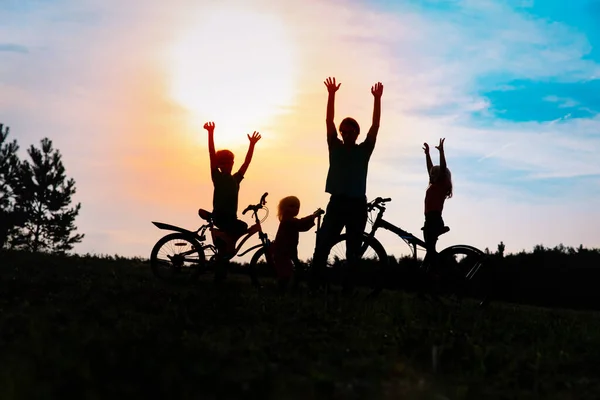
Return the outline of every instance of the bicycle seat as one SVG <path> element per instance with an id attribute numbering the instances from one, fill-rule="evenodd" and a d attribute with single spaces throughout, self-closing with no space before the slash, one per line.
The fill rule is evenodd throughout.
<path id="1" fill-rule="evenodd" d="M 209 212 L 203 209 L 199 209 L 198 211 L 198 215 L 203 219 L 207 221 L 211 221 L 212 217 L 212 213 Z"/>
<path id="2" fill-rule="evenodd" d="M 444 226 L 438 233 L 438 236 L 442 236 L 441 235 L 450 231 L 450 228 L 448 226 Z M 423 227 L 420 229 L 424 231 L 424 227 Z"/>

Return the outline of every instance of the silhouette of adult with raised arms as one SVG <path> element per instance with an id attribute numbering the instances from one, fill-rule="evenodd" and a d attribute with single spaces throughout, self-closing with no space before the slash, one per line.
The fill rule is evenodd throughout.
<path id="1" fill-rule="evenodd" d="M 211 178 L 214 186 L 213 199 L 213 210 L 212 214 L 214 225 L 224 232 L 229 236 L 229 243 L 215 243 L 219 250 L 232 251 L 237 239 L 247 231 L 249 225 L 237 218 L 238 201 L 240 184 L 243 179 L 251 161 L 256 143 L 262 138 L 259 133 L 255 131 L 252 135 L 248 135 L 249 145 L 245 160 L 238 171 L 232 174 L 234 159 L 234 155 L 231 151 L 223 149 L 215 152 L 214 139 L 214 132 L 215 126 L 214 122 L 206 122 L 203 127 L 208 131 L 208 145 L 210 160 Z"/>
<path id="2" fill-rule="evenodd" d="M 442 212 L 445 200 L 452 197 L 452 191 L 453 189 L 450 170 L 447 167 L 444 148 L 444 143 L 445 139 L 441 138 L 437 147 L 435 148 L 439 150 L 440 158 L 440 164 L 434 166 L 431 159 L 429 151 L 429 145 L 425 142 L 423 148 L 426 158 L 426 164 L 429 180 L 429 184 L 425 194 L 424 208 L 425 220 L 423 228 L 423 234 L 426 245 L 426 254 L 424 262 L 431 263 L 436 261 L 436 244 L 438 239 L 441 234 L 447 231 L 442 216 Z"/>
<path id="3" fill-rule="evenodd" d="M 325 189 L 331 196 L 326 210 L 313 257 L 313 266 L 309 284 L 313 290 L 322 282 L 324 268 L 327 260 L 328 251 L 345 226 L 347 235 L 347 269 L 344 274 L 343 289 L 344 294 L 351 294 L 353 287 L 352 280 L 356 266 L 360 258 L 359 252 L 367 219 L 366 185 L 369 161 L 375 145 L 380 125 L 381 103 L 383 86 L 379 81 L 371 89 L 374 101 L 372 124 L 364 141 L 358 145 L 356 141 L 360 133 L 360 127 L 355 119 L 348 117 L 343 119 L 339 126 L 342 141 L 338 138 L 338 134 L 334 121 L 335 95 L 342 84 L 330 77 L 324 83 L 328 91 L 328 97 L 326 113 L 327 141 L 329 153 L 329 167 Z"/>

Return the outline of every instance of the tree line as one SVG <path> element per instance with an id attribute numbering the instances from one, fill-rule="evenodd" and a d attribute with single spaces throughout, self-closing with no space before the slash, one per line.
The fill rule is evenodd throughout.
<path id="1" fill-rule="evenodd" d="M 64 253 L 70 250 L 84 238 L 84 234 L 76 234 L 75 220 L 81 208 L 81 204 L 72 205 L 73 196 L 76 192 L 75 181 L 67 176 L 60 151 L 54 148 L 51 140 L 47 138 L 42 139 L 39 147 L 31 145 L 27 150 L 28 159 L 21 160 L 18 154 L 19 146 L 16 140 L 9 141 L 10 128 L 0 124 L 0 249 L 23 250 L 37 252 Z"/>
<path id="2" fill-rule="evenodd" d="M 570 247 L 562 244 L 552 247 L 546 247 L 540 244 L 534 246 L 531 251 L 523 250 L 517 253 L 505 254 L 505 244 L 501 241 L 496 251 L 485 250 L 486 255 L 484 264 L 475 283 L 478 294 L 489 294 L 493 300 L 551 307 L 562 307 L 600 310 L 600 292 L 597 287 L 600 280 L 600 248 Z M 432 289 L 431 282 L 425 281 L 419 269 L 422 259 L 414 260 L 411 256 L 397 257 L 390 255 L 387 260 L 389 268 L 386 274 L 385 288 L 395 290 L 416 291 Z M 363 262 L 356 271 L 357 281 L 366 286 L 371 285 L 376 265 L 368 262 Z M 263 262 L 258 267 L 258 274 L 264 276 L 273 276 L 274 272 Z M 248 264 L 233 263 L 232 272 L 247 274 Z M 339 270 L 331 275 L 335 280 Z M 305 262 L 310 263 L 310 259 Z"/>

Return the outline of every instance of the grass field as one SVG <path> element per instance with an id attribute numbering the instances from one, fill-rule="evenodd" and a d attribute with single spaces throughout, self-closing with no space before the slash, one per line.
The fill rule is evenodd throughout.
<path id="1" fill-rule="evenodd" d="M 471 302 L 430 302 L 401 292 L 385 292 L 375 302 L 321 295 L 311 298 L 305 292 L 280 298 L 270 286 L 257 293 L 243 276 L 233 276 L 221 290 L 204 278 L 192 287 L 170 287 L 154 280 L 147 265 L 136 260 L 8 254 L 0 258 L 0 399 L 103 398 L 130 398 L 235 399 L 239 398 L 286 399 L 594 399 L 600 397 L 600 379 L 595 371 L 600 361 L 600 320 L 597 313 L 494 304 L 484 311 Z"/>

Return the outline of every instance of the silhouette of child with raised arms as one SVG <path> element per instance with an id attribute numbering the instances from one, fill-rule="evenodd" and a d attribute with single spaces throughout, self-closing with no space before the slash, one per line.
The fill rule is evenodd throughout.
<path id="1" fill-rule="evenodd" d="M 232 174 L 234 160 L 234 156 L 232 152 L 228 150 L 220 150 L 215 152 L 214 141 L 214 132 L 215 126 L 214 122 L 206 122 L 203 127 L 208 131 L 208 144 L 210 160 L 211 177 L 214 186 L 213 201 L 213 210 L 212 215 L 215 226 L 226 233 L 229 237 L 230 243 L 215 243 L 216 246 L 226 246 L 228 251 L 232 251 L 237 239 L 247 231 L 248 225 L 237 218 L 239 188 L 253 156 L 254 148 L 261 137 L 259 133 L 255 131 L 252 136 L 247 135 L 250 142 L 248 151 L 244 162 L 236 173 Z"/>
<path id="2" fill-rule="evenodd" d="M 440 165 L 433 165 L 430 155 L 428 143 L 424 143 L 423 149 L 426 156 L 426 161 L 429 180 L 429 185 L 426 191 L 424 205 L 425 221 L 423 229 L 424 239 L 427 251 L 424 262 L 431 262 L 437 253 L 435 248 L 439 235 L 447 231 L 442 216 L 442 212 L 445 200 L 452 197 L 452 184 L 450 171 L 447 167 L 444 150 L 444 143 L 445 139 L 440 139 L 439 145 L 435 147 L 439 150 L 440 158 Z"/>
<path id="3" fill-rule="evenodd" d="M 275 266 L 279 288 L 284 292 L 293 274 L 294 265 L 299 266 L 298 254 L 299 232 L 305 232 L 311 229 L 315 224 L 314 220 L 322 211 L 318 210 L 311 214 L 302 218 L 297 218 L 300 207 L 300 200 L 294 196 L 289 196 L 280 200 L 278 207 L 278 217 L 280 222 L 273 246 L 273 259 Z M 296 276 L 295 285 L 297 285 L 298 281 Z"/>
<path id="4" fill-rule="evenodd" d="M 347 235 L 347 256 L 348 264 L 344 276 L 343 289 L 345 294 L 349 294 L 352 290 L 351 279 L 357 263 L 360 258 L 359 253 L 362 242 L 362 236 L 367 220 L 366 184 L 369 161 L 375 145 L 380 123 L 381 105 L 381 99 L 383 91 L 383 86 L 379 81 L 370 89 L 374 99 L 372 123 L 364 141 L 359 144 L 355 143 L 360 131 L 359 123 L 351 117 L 343 119 L 339 127 L 342 140 L 338 138 L 334 118 L 334 111 L 335 95 L 341 84 L 336 84 L 335 78 L 329 78 L 324 82 L 328 92 L 328 96 L 326 116 L 327 140 L 329 155 L 329 168 L 326 183 L 326 190 L 331 196 L 326 211 L 314 254 L 311 278 L 311 288 L 315 289 L 321 280 L 330 247 L 345 226 Z"/>

